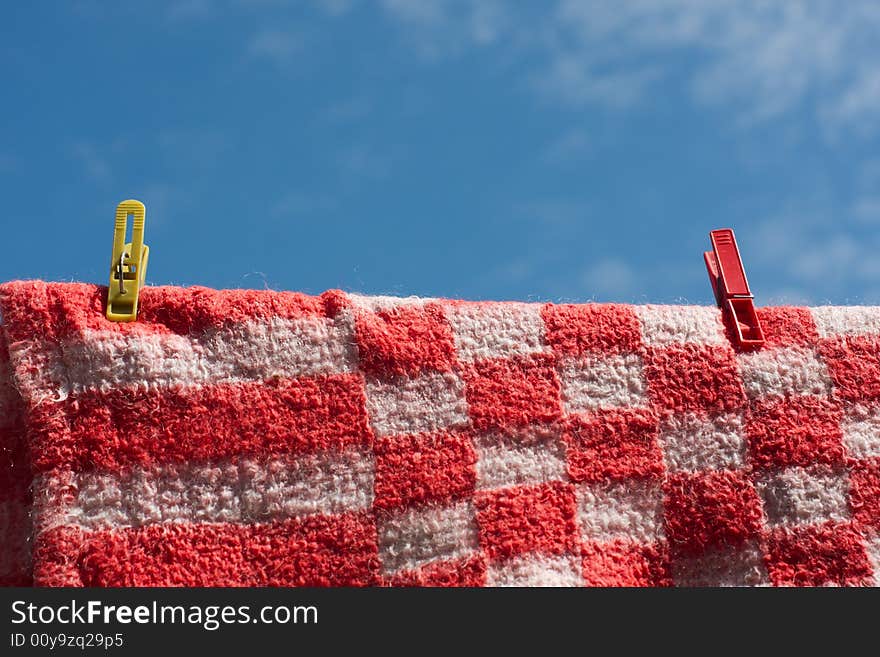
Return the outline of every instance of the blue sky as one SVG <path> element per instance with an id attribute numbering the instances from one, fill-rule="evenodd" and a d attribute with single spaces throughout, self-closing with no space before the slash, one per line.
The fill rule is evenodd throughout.
<path id="1" fill-rule="evenodd" d="M 880 303 L 880 4 L 873 2 L 776 2 L 669 0 L 523 2 L 206 0 L 135 2 L 7 2 L 0 25 L 0 69 L 4 85 L 0 116 L 0 196 L 3 200 L 0 279 L 37 278 L 107 283 L 115 204 L 134 197 L 147 203 L 147 241 L 152 249 L 148 283 L 322 291 L 331 287 L 368 293 L 491 299 L 709 303 L 711 294 L 701 257 L 711 227 L 735 227 L 757 303 Z"/>

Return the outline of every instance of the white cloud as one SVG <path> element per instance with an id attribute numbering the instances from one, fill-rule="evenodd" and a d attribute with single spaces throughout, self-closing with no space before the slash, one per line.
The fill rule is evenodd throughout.
<path id="1" fill-rule="evenodd" d="M 869 159 L 865 161 L 858 162 L 856 166 L 850 164 L 847 169 L 847 174 L 853 177 L 854 187 L 850 212 L 855 221 L 864 225 L 880 225 L 880 159 Z"/>
<path id="2" fill-rule="evenodd" d="M 178 189 L 171 184 L 160 182 L 148 182 L 139 186 L 137 193 L 132 196 L 142 201 L 146 207 L 150 226 L 155 227 L 174 224 L 173 219 L 185 214 L 184 201 Z"/>
<path id="3" fill-rule="evenodd" d="M 880 224 L 880 195 L 866 196 L 856 199 L 852 212 L 855 218 L 862 223 L 875 225 Z"/>
<path id="4" fill-rule="evenodd" d="M 490 273 L 490 277 L 495 280 L 507 284 L 520 284 L 536 276 L 539 264 L 534 257 L 528 256 L 525 256 L 516 258 L 504 263 L 495 269 Z"/>
<path id="5" fill-rule="evenodd" d="M 563 133 L 549 143 L 545 148 L 542 154 L 542 160 L 549 164 L 565 164 L 577 159 L 589 153 L 591 148 L 591 142 L 585 130 L 576 127 Z"/>
<path id="6" fill-rule="evenodd" d="M 788 116 L 805 107 L 830 138 L 842 129 L 868 134 L 880 126 L 880 4 L 874 0 L 652 0 L 557 0 L 540 4 L 479 0 L 380 0 L 381 11 L 399 27 L 403 40 L 420 55 L 434 61 L 492 47 L 547 101 L 578 106 L 593 104 L 619 108 L 650 102 L 653 94 L 676 88 L 706 106 L 734 108 L 746 124 Z M 287 65 L 304 48 L 301 34 L 271 26 L 256 34 L 248 44 L 249 55 Z M 290 0 L 229 0 L 221 6 L 237 6 L 277 21 L 280 9 L 294 5 Z M 217 12 L 216 0 L 184 0 L 170 6 L 171 17 L 202 17 Z M 313 0 L 311 4 L 331 18 L 351 14 L 355 0 Z"/>
<path id="7" fill-rule="evenodd" d="M 625 261 L 615 258 L 605 258 L 594 263 L 583 273 L 582 280 L 586 294 L 600 301 L 631 301 L 637 285 L 637 277 L 634 269 Z"/>
<path id="8" fill-rule="evenodd" d="M 572 228 L 582 223 L 590 218 L 590 207 L 582 201 L 563 198 L 547 198 L 513 205 L 513 217 L 538 227 L 541 237 L 545 239 L 553 239 L 560 236 L 560 232 L 566 233 Z"/>
<path id="9" fill-rule="evenodd" d="M 169 4 L 167 11 L 167 17 L 173 21 L 183 21 L 193 19 L 200 19 L 205 18 L 213 14 L 215 7 L 213 0 L 177 0 Z"/>
<path id="10" fill-rule="evenodd" d="M 373 103 L 369 98 L 362 96 L 357 96 L 335 102 L 328 106 L 322 114 L 322 118 L 327 121 L 334 123 L 347 123 L 359 120 L 369 115 L 373 108 Z"/>
<path id="11" fill-rule="evenodd" d="M 831 298 L 841 303 L 879 302 L 880 299 L 850 298 L 853 290 L 870 290 L 880 278 L 880 261 L 875 257 L 880 247 L 880 236 L 861 230 L 851 230 L 850 216 L 833 208 L 812 212 L 807 209 L 797 212 L 787 211 L 765 219 L 750 231 L 742 231 L 739 242 L 745 247 L 744 258 L 753 264 L 764 280 L 756 286 L 757 277 L 750 275 L 753 291 L 764 299 L 761 290 L 766 288 L 771 297 L 786 296 L 792 299 L 807 299 L 813 302 L 823 302 Z"/>
<path id="12" fill-rule="evenodd" d="M 804 106 L 832 132 L 843 127 L 863 132 L 876 126 L 880 100 L 880 4 L 869 0 L 796 0 L 773 2 L 754 0 L 630 0 L 621 3 L 604 0 L 561 0 L 539 13 L 524 11 L 520 5 L 474 0 L 447 0 L 429 3 L 416 0 L 383 0 L 384 11 L 402 25 L 408 41 L 430 57 L 457 55 L 468 48 L 492 45 L 521 52 L 542 64 L 529 64 L 528 75 L 535 89 L 547 100 L 577 105 L 596 104 L 619 107 L 650 101 L 650 94 L 683 78 L 683 89 L 698 102 L 712 106 L 734 106 L 746 122 L 764 121 L 786 115 Z"/>
<path id="13" fill-rule="evenodd" d="M 202 170 L 214 167 L 232 150 L 234 136 L 220 131 L 201 128 L 184 128 L 176 127 L 169 129 L 159 129 L 157 137 L 157 142 L 167 160 L 178 166 L 184 165 L 196 169 Z"/>
<path id="14" fill-rule="evenodd" d="M 323 12 L 335 16 L 341 15 L 351 10 L 355 3 L 355 0 L 312 0 Z"/>
<path id="15" fill-rule="evenodd" d="M 397 158 L 395 154 L 384 152 L 367 145 L 353 145 L 339 154 L 337 158 L 337 164 L 354 176 L 362 178 L 379 179 L 387 178 L 390 174 L 394 163 Z"/>
<path id="16" fill-rule="evenodd" d="M 333 198 L 322 195 L 316 195 L 304 192 L 294 191 L 283 196 L 270 210 L 271 215 L 280 219 L 290 218 L 301 219 L 316 215 L 325 214 L 335 209 L 338 204 Z"/>
<path id="17" fill-rule="evenodd" d="M 636 0 L 624 3 L 575 0 L 561 1 L 553 28 L 553 38 L 567 58 L 574 58 L 585 72 L 606 66 L 610 80 L 621 75 L 634 99 L 654 88 L 653 81 L 666 80 L 679 61 L 675 57 L 684 52 L 695 56 L 687 85 L 697 101 L 712 104 L 737 104 L 750 120 L 762 120 L 779 116 L 804 103 L 811 103 L 819 118 L 838 123 L 852 123 L 869 119 L 880 102 L 880 81 L 877 77 L 880 42 L 875 38 L 880 25 L 880 5 L 860 0 L 842 3 L 823 0 L 766 3 L 758 0 Z M 585 75 L 582 96 L 588 100 L 594 98 L 589 88 L 592 77 Z M 649 71 L 640 81 L 635 73 Z"/>
<path id="18" fill-rule="evenodd" d="M 423 56 L 433 59 L 460 53 L 471 47 L 484 47 L 494 44 L 511 33 L 509 5 L 497 0 L 433 0 L 429 2 L 422 0 L 382 0 L 382 7 L 386 13 L 401 24 L 407 41 Z"/>
<path id="19" fill-rule="evenodd" d="M 248 54 L 252 57 L 259 59 L 265 59 L 281 66 L 289 65 L 304 47 L 303 37 L 295 31 L 270 28 L 258 32 L 252 36 L 248 44 Z"/>
<path id="20" fill-rule="evenodd" d="M 94 182 L 103 183 L 110 179 L 112 174 L 111 167 L 107 158 L 99 149 L 95 144 L 87 141 L 81 141 L 73 144 L 70 148 L 71 155 L 78 163 L 87 177 Z"/>
<path id="21" fill-rule="evenodd" d="M 861 247 L 851 234 L 822 231 L 826 233 L 821 238 L 812 240 L 800 238 L 792 240 L 798 243 L 798 249 L 790 252 L 785 266 L 793 278 L 813 285 L 818 284 L 841 283 L 854 274 L 858 274 L 861 268 L 858 260 L 861 254 Z"/>
<path id="22" fill-rule="evenodd" d="M 419 0 L 382 0 L 382 5 L 386 10 L 405 22 L 428 26 L 435 29 L 441 24 L 448 22 L 447 14 L 448 3 L 440 2 L 423 2 Z"/>

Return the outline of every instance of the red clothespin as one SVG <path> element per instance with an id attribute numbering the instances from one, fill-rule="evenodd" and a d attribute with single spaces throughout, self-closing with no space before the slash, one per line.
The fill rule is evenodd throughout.
<path id="1" fill-rule="evenodd" d="M 752 293 L 749 288 L 739 251 L 732 229 L 718 229 L 710 232 L 709 236 L 713 250 L 704 252 L 704 258 L 717 303 L 722 310 L 725 320 L 731 328 L 738 347 L 742 349 L 756 349 L 764 345 L 765 339 L 763 330 L 755 309 Z"/>

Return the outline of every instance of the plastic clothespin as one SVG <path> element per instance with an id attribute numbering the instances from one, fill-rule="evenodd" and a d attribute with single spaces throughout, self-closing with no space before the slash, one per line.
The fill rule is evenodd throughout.
<path id="1" fill-rule="evenodd" d="M 149 253 L 149 247 L 144 244 L 144 227 L 146 210 L 144 204 L 136 200 L 125 200 L 116 207 L 115 225 L 109 287 L 108 292 L 106 316 L 108 320 L 119 322 L 130 322 L 137 320 L 138 304 L 140 288 L 144 285 Z M 132 225 L 131 242 L 126 243 L 128 216 L 132 216 Z"/>
<path id="2" fill-rule="evenodd" d="M 730 327 L 738 347 L 742 349 L 756 349 L 764 345 L 765 338 L 762 326 L 756 312 L 752 293 L 749 288 L 733 229 L 717 229 L 708 233 L 713 250 L 704 252 L 704 259 L 717 303 L 722 310 L 725 320 Z"/>

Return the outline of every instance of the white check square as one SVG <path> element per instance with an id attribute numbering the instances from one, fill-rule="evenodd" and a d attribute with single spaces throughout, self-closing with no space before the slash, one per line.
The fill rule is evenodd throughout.
<path id="1" fill-rule="evenodd" d="M 465 425 L 469 421 L 463 381 L 453 372 L 435 372 L 421 375 L 413 378 L 399 377 L 392 379 L 371 379 L 366 382 L 366 405 L 374 429 L 378 435 L 412 434 Z"/>
<path id="2" fill-rule="evenodd" d="M 413 570 L 432 562 L 466 557 L 479 550 L 478 533 L 473 505 L 467 501 L 450 506 L 428 506 L 408 509 L 378 521 L 379 543 L 379 555 L 385 573 L 392 574 L 400 571 Z"/>
<path id="3" fill-rule="evenodd" d="M 447 308 L 446 315 L 452 329 L 459 359 L 465 363 L 483 359 L 505 358 L 546 352 L 545 327 L 540 312 L 541 306 L 536 304 L 504 303 L 468 303 Z"/>
<path id="4" fill-rule="evenodd" d="M 643 375 L 642 359 L 636 354 L 615 354 L 590 356 L 574 359 L 564 359 L 558 367 L 563 403 L 567 413 L 588 412 L 603 408 L 632 407 L 647 406 L 646 385 Z"/>

